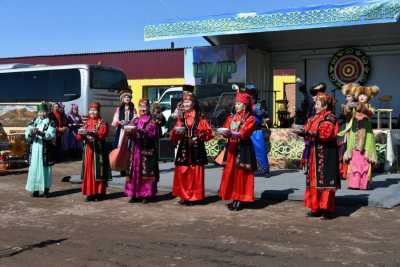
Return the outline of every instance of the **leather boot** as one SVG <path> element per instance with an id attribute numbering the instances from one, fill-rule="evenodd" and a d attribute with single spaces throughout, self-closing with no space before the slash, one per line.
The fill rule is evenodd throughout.
<path id="1" fill-rule="evenodd" d="M 50 196 L 49 190 L 51 190 L 49 188 L 45 188 L 43 196 L 46 198 L 49 198 Z"/>

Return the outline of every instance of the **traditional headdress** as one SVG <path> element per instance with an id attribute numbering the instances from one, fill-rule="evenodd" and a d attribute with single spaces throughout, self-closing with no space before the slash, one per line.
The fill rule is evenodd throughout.
<path id="1" fill-rule="evenodd" d="M 142 106 L 146 106 L 148 109 L 150 107 L 150 103 L 148 99 L 141 99 L 139 102 L 139 107 Z"/>
<path id="2" fill-rule="evenodd" d="M 120 98 L 121 102 L 125 96 L 128 96 L 132 98 L 132 90 L 130 88 L 127 88 L 123 89 L 119 91 Z"/>
<path id="3" fill-rule="evenodd" d="M 358 87 L 360 87 L 360 85 L 356 83 L 350 83 L 346 84 L 342 86 L 342 90 L 341 91 L 344 96 L 349 95 L 354 95 L 356 90 L 357 90 Z"/>
<path id="4" fill-rule="evenodd" d="M 369 101 L 371 99 L 378 94 L 380 90 L 378 86 L 358 86 L 355 91 L 355 95 L 356 99 L 359 95 L 363 94 L 367 95 Z"/>
<path id="5" fill-rule="evenodd" d="M 193 92 L 194 90 L 194 86 L 190 85 L 184 85 L 183 88 L 183 94 L 182 99 L 185 100 L 192 100 L 192 101 L 194 100 L 194 96 Z"/>
<path id="6" fill-rule="evenodd" d="M 99 112 L 101 107 L 100 103 L 96 102 L 92 102 L 89 106 L 90 109 L 93 109 L 91 108 L 98 110 Z"/>
<path id="7" fill-rule="evenodd" d="M 332 96 L 326 93 L 323 93 L 321 92 L 316 95 L 318 101 L 320 101 L 322 106 L 327 106 L 328 109 L 331 110 L 334 104 L 334 100 Z"/>
<path id="8" fill-rule="evenodd" d="M 43 111 L 48 112 L 48 104 L 44 101 L 41 102 L 41 103 L 37 105 L 37 109 L 38 113 L 39 111 Z"/>
<path id="9" fill-rule="evenodd" d="M 238 102 L 245 104 L 247 106 L 251 106 L 252 104 L 252 99 L 251 95 L 247 92 L 245 88 L 240 88 L 238 85 L 234 84 L 232 85 L 232 89 L 236 91 L 235 101 Z"/>
<path id="10" fill-rule="evenodd" d="M 73 103 L 71 106 L 71 110 L 79 110 L 79 108 L 77 104 Z"/>
<path id="11" fill-rule="evenodd" d="M 322 82 L 320 83 L 319 83 L 313 86 L 312 87 L 310 90 L 310 94 L 314 96 L 315 96 L 320 93 L 325 93 L 326 89 L 326 84 Z"/>

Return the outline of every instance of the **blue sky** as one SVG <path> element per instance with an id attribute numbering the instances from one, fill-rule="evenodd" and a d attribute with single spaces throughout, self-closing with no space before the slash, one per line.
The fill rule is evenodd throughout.
<path id="1" fill-rule="evenodd" d="M 143 30 L 145 25 L 187 19 L 203 17 L 212 15 L 229 14 L 244 12 L 267 12 L 273 10 L 285 8 L 297 8 L 307 5 L 338 4 L 352 2 L 348 0 L 219 0 L 114 0 L 0 0 L 0 57 L 9 57 L 18 56 L 111 51 L 160 48 L 169 47 L 172 40 L 176 47 L 183 47 L 208 44 L 201 38 L 194 38 L 145 42 L 143 38 Z"/>

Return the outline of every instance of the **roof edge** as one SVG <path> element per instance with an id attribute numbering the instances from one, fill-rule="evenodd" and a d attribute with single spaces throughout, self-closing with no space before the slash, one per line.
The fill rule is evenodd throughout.
<path id="1" fill-rule="evenodd" d="M 395 23 L 400 21 L 400 0 L 380 0 L 378 1 L 371 1 L 355 2 L 338 5 L 309 6 L 302 9 L 294 9 L 283 11 L 258 14 L 252 13 L 226 17 L 166 23 L 155 25 L 146 25 L 144 31 L 144 40 L 147 41 L 202 36 L 228 35 L 231 34 L 263 32 L 306 29 L 318 28 L 387 23 Z"/>
<path id="2" fill-rule="evenodd" d="M 4 60 L 17 59 L 39 58 L 54 57 L 77 56 L 85 56 L 96 55 L 113 54 L 134 53 L 156 52 L 161 52 L 178 51 L 182 51 L 188 47 L 183 47 L 181 48 L 170 48 L 152 49 L 132 50 L 113 51 L 103 52 L 80 53 L 62 54 L 37 55 L 22 56 L 8 57 L 0 57 L 0 59 Z"/>

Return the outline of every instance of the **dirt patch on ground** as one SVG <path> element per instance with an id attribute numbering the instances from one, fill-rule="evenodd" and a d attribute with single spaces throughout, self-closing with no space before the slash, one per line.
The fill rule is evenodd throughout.
<path id="1" fill-rule="evenodd" d="M 46 199 L 32 199 L 24 189 L 27 173 L 21 172 L 0 176 L 0 266 L 196 266 L 336 266 L 340 265 L 357 266 L 400 266 L 399 250 L 400 244 L 400 217 L 399 208 L 389 210 L 360 207 L 339 207 L 339 217 L 331 221 L 306 218 L 302 203 L 288 201 L 277 203 L 258 201 L 241 212 L 235 213 L 226 210 L 225 203 L 210 195 L 202 204 L 191 207 L 181 207 L 165 192 L 160 193 L 155 202 L 147 204 L 129 204 L 121 192 L 109 189 L 108 199 L 102 202 L 86 203 L 79 190 L 79 185 L 58 182 L 63 175 L 79 173 L 80 163 L 69 163 L 56 166 L 53 197 Z"/>

